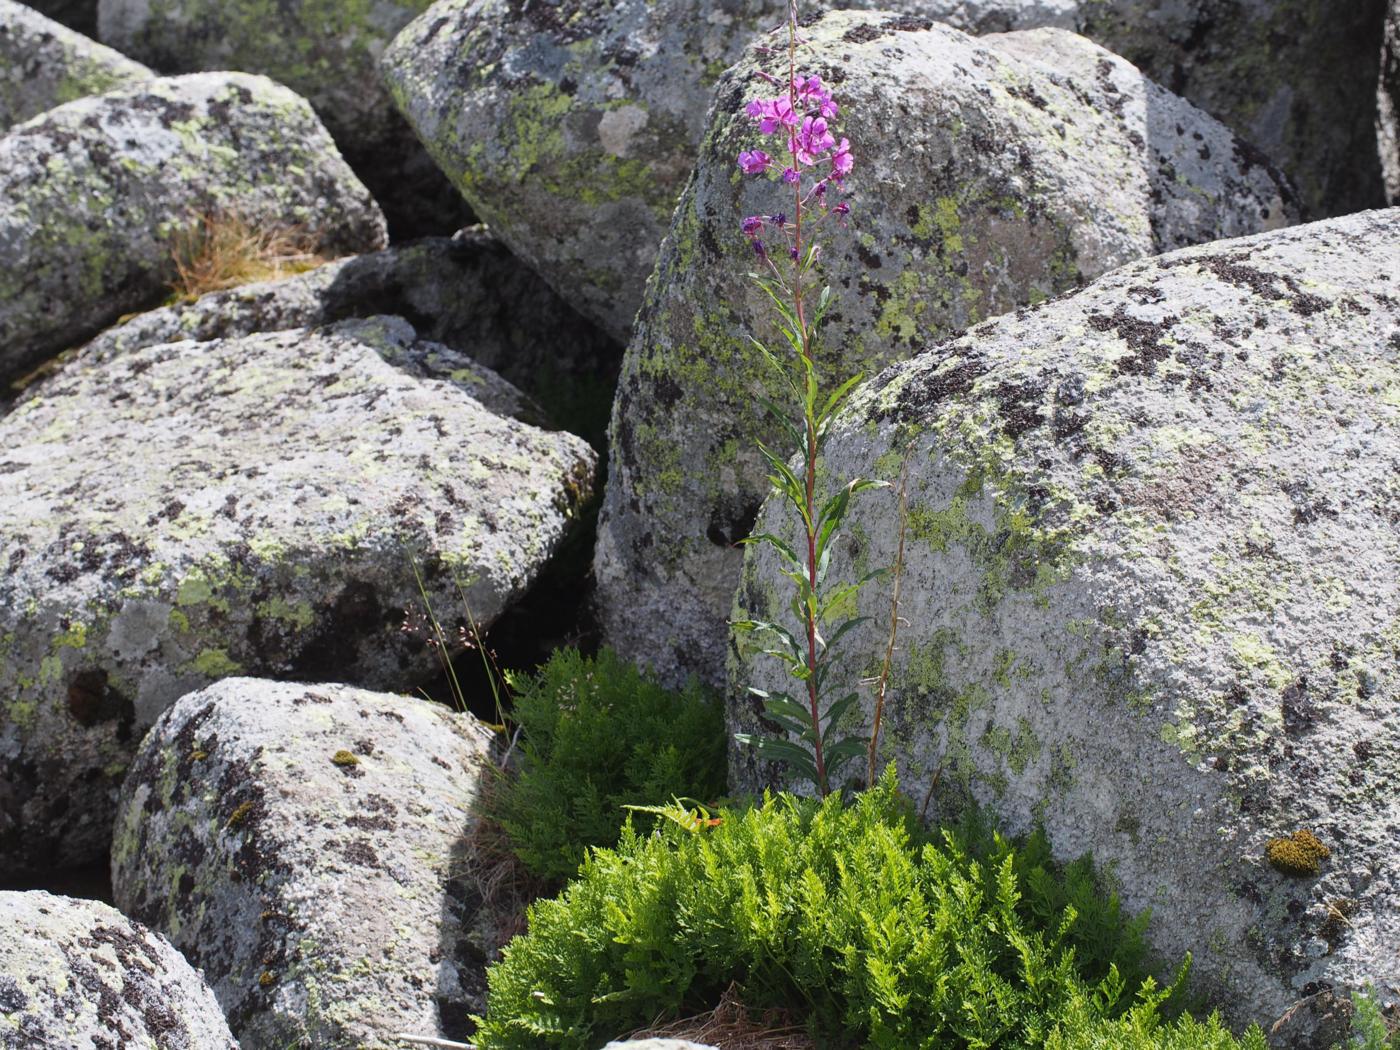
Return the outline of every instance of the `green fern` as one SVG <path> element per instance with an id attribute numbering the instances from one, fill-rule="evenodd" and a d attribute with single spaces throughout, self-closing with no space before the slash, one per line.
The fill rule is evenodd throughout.
<path id="1" fill-rule="evenodd" d="M 1018 851 L 1005 840 L 958 829 L 931 840 L 919 832 L 888 773 L 878 786 L 848 804 L 835 794 L 823 801 L 772 796 L 755 808 L 721 810 L 719 825 L 696 830 L 666 821 L 648 836 L 626 827 L 617 848 L 595 850 L 565 893 L 531 908 L 528 934 L 513 941 L 489 973 L 489 1010 L 475 1038 L 484 1050 L 549 1047 L 589 1050 L 657 1018 L 709 1009 L 733 981 L 750 1008 L 783 1007 L 806 1017 L 824 1045 L 910 1050 L 940 1047 L 1085 1049 L 1113 1046 L 1260 1050 L 1264 1044 L 1254 1031 L 1238 1042 L 1214 1020 L 1164 1022 L 1160 1012 L 1168 994 L 1144 978 L 1140 923 L 1123 918 L 1115 901 L 1100 904 L 1087 863 L 1056 873 L 1040 838 Z"/>
<path id="2" fill-rule="evenodd" d="M 668 691 L 608 650 L 591 659 L 573 650 L 560 650 L 533 675 L 509 677 L 515 701 L 512 717 L 521 730 L 519 771 L 493 798 L 486 813 L 502 826 L 522 863 L 537 876 L 559 882 L 575 874 L 589 846 L 616 844 L 626 805 L 642 805 L 673 796 L 715 799 L 725 788 L 723 715 L 720 707 L 695 685 L 679 693 Z"/>

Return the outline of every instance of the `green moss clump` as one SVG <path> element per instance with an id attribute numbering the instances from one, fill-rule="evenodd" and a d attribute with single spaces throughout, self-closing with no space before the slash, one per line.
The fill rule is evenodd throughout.
<path id="1" fill-rule="evenodd" d="M 337 766 L 343 768 L 347 768 L 356 766 L 360 763 L 360 759 L 350 751 L 345 749 L 340 749 L 332 757 L 331 761 Z"/>
<path id="2" fill-rule="evenodd" d="M 649 1023 L 708 1010 L 735 983 L 750 1010 L 779 1009 L 807 1021 L 820 1046 L 907 1050 L 914 1047 L 982 1047 L 1072 1050 L 1265 1050 L 1257 1027 L 1238 1041 L 1216 1021 L 1164 1020 L 1162 1012 L 1185 978 L 1163 991 L 1144 973 L 1143 921 L 1126 918 L 1087 862 L 1059 870 L 1040 835 L 1019 846 L 972 826 L 927 838 L 902 802 L 892 773 L 853 802 L 771 797 L 758 806 L 721 809 L 717 827 L 692 831 L 667 821 L 652 835 L 625 828 L 617 848 L 592 851 L 577 878 L 561 895 L 531 908 L 527 933 L 511 943 L 488 973 L 488 1010 L 473 1039 L 484 1050 L 551 1047 L 588 1050 Z"/>
<path id="3" fill-rule="evenodd" d="M 245 801 L 233 810 L 225 824 L 226 830 L 230 830 L 235 829 L 243 824 L 251 813 L 254 807 L 254 801 Z"/>
<path id="4" fill-rule="evenodd" d="M 1322 861 L 1330 857 L 1330 850 L 1318 840 L 1310 830 L 1299 830 L 1289 837 L 1282 837 L 1269 840 L 1265 849 L 1266 860 L 1276 869 L 1286 874 L 1307 877 L 1319 875 Z"/>
<path id="5" fill-rule="evenodd" d="M 724 715 L 720 706 L 695 684 L 680 692 L 668 691 L 608 650 L 591 659 L 573 650 L 560 650 L 535 675 L 510 680 L 516 696 L 513 718 L 521 728 L 521 758 L 518 775 L 502 784 L 486 805 L 486 815 L 502 825 L 518 858 L 533 874 L 558 883 L 575 874 L 589 847 L 616 844 L 626 805 L 647 805 L 679 797 L 711 802 L 726 789 Z"/>
<path id="6" fill-rule="evenodd" d="M 275 976 L 269 971 L 264 971 L 259 978 L 259 985 L 264 988 L 270 987 L 271 985 L 275 983 Z"/>

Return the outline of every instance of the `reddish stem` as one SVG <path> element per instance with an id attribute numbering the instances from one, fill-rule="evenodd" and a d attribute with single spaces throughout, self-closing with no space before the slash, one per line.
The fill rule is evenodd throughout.
<path id="1" fill-rule="evenodd" d="M 829 792 L 823 749 L 817 675 L 819 657 L 815 611 L 809 604 L 806 609 L 808 701 L 813 730 L 814 754 L 819 794 L 825 798 Z M 817 443 L 815 423 L 804 394 L 804 411 L 806 434 L 806 468 L 805 487 L 808 579 L 814 603 L 817 587 L 817 535 L 815 517 L 815 494 Z M 813 361 L 808 327 L 806 323 L 802 281 L 803 242 L 802 238 L 803 202 L 800 179 L 794 181 L 793 297 L 795 315 L 799 326 L 802 354 L 808 365 Z M 790 110 L 794 124 L 789 131 L 789 150 L 796 165 L 800 118 L 797 107 L 796 70 L 795 58 L 798 26 L 795 0 L 789 6 L 789 35 L 788 44 L 789 66 L 788 86 Z"/>

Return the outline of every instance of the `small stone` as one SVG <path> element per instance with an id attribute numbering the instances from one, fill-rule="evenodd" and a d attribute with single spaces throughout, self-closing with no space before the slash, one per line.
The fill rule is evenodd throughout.
<path id="1" fill-rule="evenodd" d="M 392 103 L 377 71 L 378 57 L 400 29 L 428 6 L 429 0 L 339 0 L 329 3 L 298 0 L 273 4 L 255 0 L 99 0 L 96 30 L 101 41 L 169 75 L 228 69 L 266 75 L 306 98 L 329 130 L 342 154 L 383 206 L 394 241 L 451 232 L 470 221 L 470 212 L 430 159 Z"/>

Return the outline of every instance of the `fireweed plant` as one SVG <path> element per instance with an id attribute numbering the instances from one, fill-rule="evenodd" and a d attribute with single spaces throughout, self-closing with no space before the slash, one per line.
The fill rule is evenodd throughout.
<path id="1" fill-rule="evenodd" d="M 779 658 L 799 685 L 800 700 L 790 692 L 751 690 L 762 702 L 764 717 L 797 738 L 736 734 L 738 742 L 756 747 L 761 757 L 784 764 L 813 783 L 823 798 L 840 785 L 839 774 L 846 764 L 864 753 L 873 740 L 841 736 L 841 719 L 859 699 L 855 691 L 832 698 L 827 683 L 837 643 L 867 617 L 838 619 L 864 585 L 885 572 L 879 569 L 850 584 L 828 588 L 827 575 L 840 524 L 857 494 L 885 483 L 859 479 L 848 481 L 818 507 L 817 488 L 819 459 L 834 416 L 862 376 L 855 375 L 828 393 L 822 386 L 814 356 L 818 333 L 832 294 L 829 284 L 817 291 L 821 233 L 844 224 L 851 208 L 844 197 L 854 163 L 849 141 L 834 129 L 840 108 L 818 75 L 798 72 L 798 14 L 795 0 L 787 12 L 787 78 L 758 73 L 776 96 L 751 100 L 745 108 L 761 135 L 778 140 L 772 155 L 760 147 L 740 152 L 737 165 L 750 177 L 767 177 L 783 190 L 784 211 L 743 218 L 740 230 L 750 242 L 759 267 L 749 275 L 772 303 L 776 327 L 787 346 L 777 351 L 751 335 L 751 342 L 775 369 L 797 408 L 795 413 L 766 398 L 763 402 L 793 446 L 794 455 L 782 455 L 758 441 L 757 445 L 772 471 L 769 480 L 802 522 L 801 549 L 772 533 L 757 534 L 743 542 L 762 544 L 776 552 L 794 589 L 790 608 L 801 635 L 774 621 L 738 620 L 732 625 L 761 639 L 762 653 Z"/>

